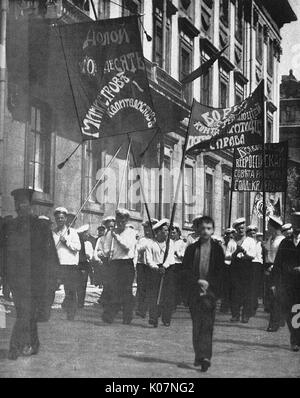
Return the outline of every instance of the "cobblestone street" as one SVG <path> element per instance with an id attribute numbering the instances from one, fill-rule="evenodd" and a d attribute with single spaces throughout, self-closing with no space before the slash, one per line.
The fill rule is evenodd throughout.
<path id="1" fill-rule="evenodd" d="M 8 343 L 13 321 L 14 309 L 10 306 L 5 307 L 12 312 L 7 315 L 7 329 L 0 329 L 0 378 L 19 377 L 52 377 L 56 378 L 73 377 L 121 377 L 130 378 L 173 377 L 177 378 L 202 377 L 300 377 L 300 353 L 292 353 L 289 348 L 289 340 L 287 327 L 276 333 L 266 333 L 267 315 L 260 309 L 256 317 L 246 325 L 241 324 L 233 325 L 229 323 L 229 315 L 217 314 L 217 318 L 214 337 L 214 354 L 211 367 L 207 373 L 203 374 L 193 367 L 193 352 L 191 338 L 191 322 L 188 311 L 181 307 L 176 311 L 170 329 L 161 326 L 157 329 L 150 328 L 145 320 L 135 319 L 130 326 L 123 326 L 119 317 L 113 325 L 105 325 L 101 319 L 101 306 L 96 303 L 99 294 L 97 289 L 89 286 L 85 309 L 79 311 L 76 321 L 72 322 L 65 321 L 65 315 L 60 306 L 62 291 L 58 291 L 50 323 L 39 325 L 41 348 L 38 356 L 10 361 L 6 359 Z"/>

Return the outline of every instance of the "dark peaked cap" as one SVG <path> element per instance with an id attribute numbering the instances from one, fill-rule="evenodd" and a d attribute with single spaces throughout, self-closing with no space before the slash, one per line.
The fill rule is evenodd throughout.
<path id="1" fill-rule="evenodd" d="M 32 201 L 33 195 L 35 191 L 31 189 L 25 188 L 19 188 L 21 189 L 16 189 L 11 192 L 11 194 L 14 198 L 15 201 L 20 201 L 26 199 L 28 199 L 31 203 Z"/>

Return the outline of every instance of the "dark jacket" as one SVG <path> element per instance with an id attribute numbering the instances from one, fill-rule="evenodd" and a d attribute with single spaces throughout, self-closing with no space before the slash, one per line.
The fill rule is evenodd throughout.
<path id="1" fill-rule="evenodd" d="M 21 219 L 18 217 L 9 221 L 2 226 L 0 237 L 1 264 L 2 273 L 13 293 L 13 297 L 17 299 L 34 299 L 41 303 L 41 305 L 51 306 L 51 299 L 54 295 L 56 284 L 56 271 L 59 264 L 55 245 L 49 224 L 35 216 L 31 216 L 27 219 Z M 49 314 L 49 308 L 45 308 L 45 312 Z"/>
<path id="2" fill-rule="evenodd" d="M 200 288 L 198 283 L 199 277 L 199 266 L 201 245 L 199 240 L 187 247 L 184 257 L 182 266 L 183 266 L 182 284 L 184 297 L 189 304 L 192 301 L 196 298 L 200 297 Z M 209 267 L 207 280 L 209 284 L 208 293 L 214 296 L 217 298 L 221 296 L 221 289 L 222 273 L 225 259 L 224 252 L 220 244 L 211 239 L 211 251 Z"/>
<path id="3" fill-rule="evenodd" d="M 291 301 L 300 300 L 300 273 L 296 272 L 293 268 L 300 267 L 300 244 L 296 247 L 294 243 L 292 238 L 285 238 L 281 243 L 278 250 L 275 260 L 271 275 L 273 285 L 282 293 L 286 295 Z"/>

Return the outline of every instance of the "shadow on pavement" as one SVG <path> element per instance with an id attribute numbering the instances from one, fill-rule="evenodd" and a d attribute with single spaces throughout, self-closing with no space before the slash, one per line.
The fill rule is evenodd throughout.
<path id="1" fill-rule="evenodd" d="M 139 362 L 148 363 L 158 363 L 167 364 L 175 366 L 179 368 L 192 370 L 197 372 L 200 373 L 200 369 L 198 369 L 188 364 L 181 362 L 175 362 L 161 359 L 153 357 L 139 356 L 132 355 L 126 354 L 120 354 L 119 357 L 127 359 L 131 359 L 135 360 Z"/>
<path id="2" fill-rule="evenodd" d="M 214 339 L 214 342 L 221 343 L 239 345 L 244 346 L 248 348 L 249 347 L 257 347 L 270 348 L 274 348 L 286 351 L 290 351 L 290 348 L 287 346 L 283 346 L 272 344 L 267 344 L 255 342 L 246 341 L 227 339 L 223 339 L 225 340 L 219 339 Z"/>

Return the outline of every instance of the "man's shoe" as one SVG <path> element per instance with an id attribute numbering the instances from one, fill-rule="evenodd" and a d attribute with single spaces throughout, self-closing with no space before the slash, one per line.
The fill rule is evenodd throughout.
<path id="1" fill-rule="evenodd" d="M 170 322 L 163 322 L 163 325 L 166 327 L 170 327 Z"/>
<path id="2" fill-rule="evenodd" d="M 146 317 L 146 314 L 143 313 L 139 311 L 137 311 L 136 310 L 135 315 L 143 319 Z"/>
<path id="3" fill-rule="evenodd" d="M 201 372 L 207 372 L 207 371 L 211 365 L 211 362 L 207 359 L 203 359 L 202 361 L 201 368 Z"/>
<path id="4" fill-rule="evenodd" d="M 25 346 L 22 351 L 22 355 L 26 357 L 28 357 L 32 355 L 33 355 L 34 350 L 32 346 L 30 345 L 25 345 Z"/>
<path id="5" fill-rule="evenodd" d="M 202 366 L 202 360 L 200 359 L 195 359 L 194 364 L 195 367 L 198 367 Z"/>
<path id="6" fill-rule="evenodd" d="M 300 350 L 300 349 L 299 345 L 294 344 L 292 345 L 291 346 L 291 351 L 295 352 L 299 352 Z"/>
<path id="7" fill-rule="evenodd" d="M 158 326 L 158 321 L 152 320 L 151 319 L 148 321 L 149 325 L 151 325 L 155 328 L 159 327 Z"/>
<path id="8" fill-rule="evenodd" d="M 230 320 L 230 322 L 235 323 L 240 321 L 240 317 L 238 316 L 233 316 Z"/>
<path id="9" fill-rule="evenodd" d="M 247 324 L 249 322 L 249 318 L 247 317 L 243 317 L 241 322 L 244 324 Z"/>
<path id="10" fill-rule="evenodd" d="M 266 331 L 269 332 L 277 332 L 279 330 L 279 326 L 269 325 Z"/>
<path id="11" fill-rule="evenodd" d="M 8 353 L 8 357 L 6 357 L 10 360 L 17 360 L 20 354 L 18 350 L 10 350 Z"/>

